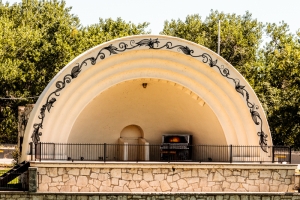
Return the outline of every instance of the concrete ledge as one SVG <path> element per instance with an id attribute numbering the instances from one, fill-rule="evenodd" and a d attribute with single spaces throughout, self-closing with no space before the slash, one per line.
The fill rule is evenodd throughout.
<path id="1" fill-rule="evenodd" d="M 153 162 L 141 162 L 137 163 L 131 162 L 95 162 L 73 161 L 75 162 L 67 161 L 41 161 L 43 162 L 35 161 L 31 161 L 30 164 L 31 167 L 45 167 L 49 168 L 54 167 L 65 167 L 88 168 L 124 168 L 122 169 L 131 168 L 149 168 L 153 169 L 162 168 L 184 168 L 199 169 L 203 168 L 210 169 L 214 168 L 219 169 L 237 169 L 235 168 L 242 169 L 297 169 L 298 165 L 296 164 L 269 164 L 247 163 L 234 163 L 230 164 L 226 163 L 199 163 L 175 162 L 171 163 Z"/>

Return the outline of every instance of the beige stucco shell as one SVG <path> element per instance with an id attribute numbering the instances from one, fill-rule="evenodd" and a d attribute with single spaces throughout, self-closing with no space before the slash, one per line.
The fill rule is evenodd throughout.
<path id="1" fill-rule="evenodd" d="M 111 54 L 104 49 L 105 59 L 98 59 L 94 65 L 89 61 L 82 67 L 78 77 L 73 79 L 59 92 L 59 96 L 53 95 L 56 99 L 50 112 L 46 111 L 42 122 L 43 128 L 41 138 L 41 142 L 56 142 L 65 143 L 69 142 L 84 143 L 116 143 L 123 128 L 129 125 L 136 125 L 141 127 L 145 138 L 148 142 L 157 144 L 161 143 L 161 135 L 171 133 L 192 134 L 194 138 L 194 144 L 222 144 L 245 145 L 259 145 L 259 138 L 257 133 L 261 131 L 261 126 L 255 124 L 251 116 L 249 107 L 246 100 L 246 95 L 242 95 L 236 91 L 233 79 L 240 82 L 249 95 L 249 102 L 256 105 L 262 124 L 262 131 L 268 135 L 268 145 L 272 144 L 269 128 L 263 109 L 256 95 L 250 86 L 235 68 L 214 52 L 200 45 L 182 39 L 166 36 L 141 35 L 122 38 L 105 43 L 87 51 L 73 60 L 56 75 L 40 96 L 30 117 L 25 135 L 22 155 L 24 160 L 29 150 L 28 143 L 32 141 L 31 136 L 34 130 L 34 124 L 41 123 L 40 110 L 47 101 L 48 96 L 57 89 L 56 81 L 63 81 L 65 76 L 70 73 L 77 63 L 81 64 L 85 59 L 97 56 L 98 52 L 102 49 L 111 45 L 121 49 L 120 43 L 125 42 L 129 47 L 144 39 L 159 39 L 159 48 L 167 43 L 172 47 L 179 45 L 193 50 L 192 55 L 209 54 L 213 61 L 217 60 L 217 64 L 221 70 L 228 68 L 232 80 L 221 75 L 218 67 L 210 67 L 203 57 L 194 57 L 184 54 L 180 48 L 164 48 L 156 50 L 144 45 L 115 54 Z M 142 83 L 147 83 L 147 88 L 142 87 Z"/>

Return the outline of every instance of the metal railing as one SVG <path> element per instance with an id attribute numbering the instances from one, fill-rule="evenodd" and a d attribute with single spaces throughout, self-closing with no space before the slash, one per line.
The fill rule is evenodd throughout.
<path id="1" fill-rule="evenodd" d="M 0 184 L 0 191 L 7 190 L 18 190 L 22 189 L 22 184 L 20 184 L 19 177 L 18 177 L 14 179 L 8 183 L 2 184 Z M 8 170 L 0 170 L 0 177 L 4 175 Z"/>
<path id="2" fill-rule="evenodd" d="M 267 146 L 267 152 L 263 151 L 260 146 L 219 145 L 195 145 L 181 146 L 171 145 L 167 148 L 160 145 L 150 144 L 145 145 L 129 144 L 84 144 L 62 143 L 40 143 L 36 144 L 30 143 L 31 148 L 30 152 L 31 160 L 41 161 L 44 160 L 57 160 L 80 161 L 100 161 L 104 162 L 109 161 L 153 162 L 225 162 L 229 163 L 244 162 L 269 163 L 291 163 L 291 148 L 286 146 Z"/>
<path id="3" fill-rule="evenodd" d="M 19 191 L 23 191 L 28 190 L 28 184 L 26 184 L 28 181 L 28 176 L 26 173 L 28 169 L 30 163 L 24 161 L 24 162 L 17 164 L 13 167 L 14 168 L 8 169 L 0 170 L 0 191 L 14 190 Z"/>

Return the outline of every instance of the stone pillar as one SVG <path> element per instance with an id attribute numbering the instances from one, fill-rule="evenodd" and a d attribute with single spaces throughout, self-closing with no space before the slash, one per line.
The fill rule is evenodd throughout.
<path id="1" fill-rule="evenodd" d="M 31 192 L 37 192 L 37 168 L 35 167 L 29 167 L 28 172 L 29 182 L 29 186 L 28 191 Z"/>

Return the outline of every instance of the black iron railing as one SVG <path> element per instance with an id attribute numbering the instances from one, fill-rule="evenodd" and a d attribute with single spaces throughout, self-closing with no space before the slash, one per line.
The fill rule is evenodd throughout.
<path id="1" fill-rule="evenodd" d="M 291 148 L 286 146 L 267 146 L 267 152 L 262 151 L 260 146 L 249 146 L 227 145 L 190 145 L 182 147 L 173 145 L 171 145 L 167 148 L 160 146 L 162 145 L 148 144 L 139 145 L 135 144 L 82 144 L 60 143 L 41 143 L 35 144 L 31 143 L 30 155 L 32 160 L 42 161 L 43 160 L 57 160 L 80 161 L 113 161 L 156 162 L 226 162 L 230 163 L 239 162 L 277 163 L 291 163 Z"/>
<path id="2" fill-rule="evenodd" d="M 0 188 L 1 192 L 3 189 L 4 191 L 11 190 L 23 191 L 28 190 L 28 185 L 24 183 L 26 183 L 27 182 L 23 179 L 27 179 L 27 175 L 23 174 L 26 173 L 29 167 L 30 163 L 25 161 L 24 162 L 17 164 L 12 168 L 8 170 L 0 170 Z"/>

